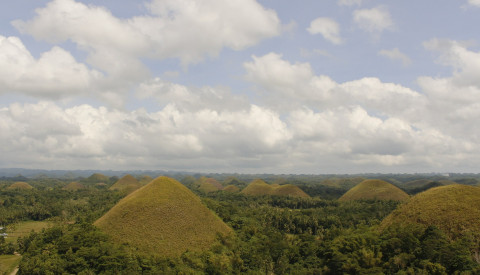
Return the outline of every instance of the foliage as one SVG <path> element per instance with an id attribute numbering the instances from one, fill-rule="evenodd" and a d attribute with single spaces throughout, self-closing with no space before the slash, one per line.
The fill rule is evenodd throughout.
<path id="1" fill-rule="evenodd" d="M 60 189 L 64 184 L 43 179 L 41 183 L 28 181 L 35 188 L 28 190 L 5 190 L 10 184 L 5 183 L 0 196 L 0 219 L 6 213 L 8 223 L 30 218 L 33 214 L 33 206 L 45 209 L 47 219 L 60 221 L 56 225 L 20 238 L 13 248 L 23 254 L 19 274 L 377 274 L 479 274 L 477 229 L 464 230 L 459 234 L 454 234 L 442 224 L 410 223 L 391 223 L 387 226 L 381 221 L 391 213 L 398 213 L 408 209 L 408 215 L 416 215 L 416 221 L 424 221 L 428 217 L 434 219 L 445 214 L 455 229 L 464 216 L 471 222 L 462 227 L 474 226 L 480 220 L 476 216 L 478 189 L 466 189 L 455 187 L 451 189 L 434 188 L 419 194 L 406 203 L 389 200 L 366 200 L 342 201 L 327 199 L 336 196 L 343 187 L 321 185 L 321 181 L 313 182 L 314 177 L 302 176 L 297 179 L 289 177 L 282 179 L 272 177 L 270 182 L 291 184 L 297 180 L 311 194 L 323 194 L 327 196 L 304 198 L 266 195 L 250 196 L 239 193 L 221 192 L 201 193 L 201 200 L 177 183 L 158 186 L 155 190 L 146 186 L 125 198 L 122 202 L 132 199 L 138 203 L 120 211 L 116 206 L 111 209 L 126 216 L 130 215 L 128 208 L 136 216 L 147 216 L 146 220 L 132 222 L 133 228 L 163 225 L 175 229 L 180 237 L 180 229 L 195 219 L 189 213 L 198 216 L 197 208 L 206 206 L 234 230 L 234 234 L 213 236 L 209 245 L 199 249 L 185 249 L 174 255 L 163 257 L 133 249 L 127 237 L 119 241 L 91 224 L 116 204 L 122 195 L 118 192 L 98 188 L 87 184 L 85 189 L 71 192 Z M 181 206 L 173 203 L 165 214 L 150 215 L 147 205 L 148 200 L 157 206 L 174 199 L 181 202 L 192 202 L 193 207 L 176 212 Z M 396 182 L 407 182 L 413 178 L 405 176 L 391 176 Z M 153 234 L 143 236 L 146 242 L 154 242 Z M 186 178 L 181 182 L 193 184 L 196 178 Z M 174 220 L 169 224 L 174 212 L 183 219 Z M 458 203 L 471 205 L 471 209 L 458 207 Z M 442 201 L 447 202 L 449 211 L 441 207 Z M 423 197 L 424 204 L 412 203 Z M 241 178 L 235 186 L 240 187 L 245 178 Z M 398 218 L 405 220 L 409 217 L 399 215 Z M 162 245 L 156 244 L 156 249 L 163 249 Z M 185 244 L 178 244 L 183 247 L 190 248 Z M 131 223 L 123 223 L 126 228 Z M 151 219 L 156 225 L 149 224 Z M 143 196 L 141 190 L 147 190 Z"/>

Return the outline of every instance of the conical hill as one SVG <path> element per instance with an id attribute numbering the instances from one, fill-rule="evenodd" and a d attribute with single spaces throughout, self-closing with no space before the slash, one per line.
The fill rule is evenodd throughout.
<path id="1" fill-rule="evenodd" d="M 142 253 L 173 257 L 179 256 L 187 250 L 194 251 L 200 251 L 209 248 L 216 238 L 217 233 L 228 234 L 232 231 L 227 225 L 203 204 L 200 199 L 178 181 L 167 177 L 158 177 L 145 186 L 125 197 L 103 216 L 94 223 L 116 241 L 120 243 L 127 243 Z"/>
<path id="2" fill-rule="evenodd" d="M 82 184 L 78 182 L 72 182 L 70 183 L 62 188 L 62 189 L 72 191 L 80 190 L 81 189 L 85 189 L 85 186 Z"/>
<path id="3" fill-rule="evenodd" d="M 14 183 L 8 187 L 6 188 L 10 190 L 29 189 L 32 189 L 33 187 L 29 184 L 27 182 L 23 182 L 19 181 Z"/>
<path id="4" fill-rule="evenodd" d="M 309 197 L 309 195 L 307 194 L 297 186 L 291 184 L 287 184 L 285 185 L 281 185 L 277 187 L 273 190 L 272 195 L 283 196 L 301 197 L 304 198 Z"/>
<path id="5" fill-rule="evenodd" d="M 270 195 L 272 191 L 273 188 L 264 181 L 260 179 L 255 179 L 240 192 L 246 195 Z"/>
<path id="6" fill-rule="evenodd" d="M 113 190 L 118 190 L 124 192 L 128 194 L 143 186 L 136 178 L 129 174 L 127 174 L 121 178 L 114 184 L 108 189 Z"/>
<path id="7" fill-rule="evenodd" d="M 109 177 L 106 176 L 100 173 L 94 173 L 86 179 L 87 182 L 94 183 L 99 183 L 103 182 L 105 183 L 109 181 Z"/>
<path id="8" fill-rule="evenodd" d="M 397 187 L 385 181 L 381 180 L 369 179 L 370 180 L 365 180 L 355 186 L 348 191 L 341 197 L 339 199 L 340 201 L 361 200 L 367 200 L 371 199 L 382 200 L 387 200 L 404 201 L 409 199 L 409 195 Z"/>
<path id="9" fill-rule="evenodd" d="M 282 185 L 274 184 L 270 185 L 260 179 L 257 179 L 253 181 L 240 192 L 246 195 L 271 195 L 282 196 L 303 197 L 308 197 L 310 196 L 303 191 L 297 186 L 289 184 Z"/>
<path id="10" fill-rule="evenodd" d="M 453 239 L 467 234 L 473 234 L 478 239 L 480 236 L 480 187 L 455 184 L 433 188 L 418 194 L 413 197 L 406 203 L 402 205 L 394 211 L 381 222 L 380 229 L 383 230 L 393 225 L 398 225 L 419 224 L 426 227 L 432 225 L 436 226 Z"/>

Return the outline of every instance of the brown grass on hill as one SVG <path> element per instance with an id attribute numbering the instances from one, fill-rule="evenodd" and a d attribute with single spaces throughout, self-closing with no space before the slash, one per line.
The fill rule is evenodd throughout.
<path id="1" fill-rule="evenodd" d="M 10 190 L 29 189 L 32 189 L 33 187 L 29 184 L 26 182 L 16 182 L 14 183 L 8 187 L 6 188 Z"/>
<path id="2" fill-rule="evenodd" d="M 177 257 L 187 250 L 194 251 L 201 251 L 209 248 L 216 238 L 217 233 L 229 234 L 233 231 L 219 218 L 204 205 L 199 198 L 178 181 L 167 177 L 159 177 L 143 187 L 130 194 L 118 203 L 94 224 L 112 237 L 114 241 L 121 243 L 127 243 L 140 252 L 150 255 Z"/>
<path id="3" fill-rule="evenodd" d="M 234 185 L 229 185 L 227 186 L 222 190 L 226 192 L 235 193 L 240 192 L 240 188 Z"/>
<path id="4" fill-rule="evenodd" d="M 110 178 L 100 173 L 95 173 L 93 174 L 87 178 L 87 181 L 93 183 L 108 182 Z"/>
<path id="5" fill-rule="evenodd" d="M 85 189 L 85 186 L 82 184 L 78 182 L 72 182 L 62 188 L 64 190 L 77 191 L 75 190 Z"/>
<path id="6" fill-rule="evenodd" d="M 300 197 L 304 198 L 311 197 L 307 194 L 297 186 L 289 184 L 285 184 L 287 185 L 281 185 L 274 189 L 271 195 L 284 196 Z"/>
<path id="7" fill-rule="evenodd" d="M 432 225 L 436 226 L 447 234 L 450 238 L 455 238 L 467 235 L 472 235 L 478 240 L 480 237 L 480 188 L 466 185 L 453 184 L 451 185 L 433 188 L 418 194 L 411 198 L 407 203 L 402 205 L 383 220 L 379 228 L 383 230 L 393 225 L 406 226 L 410 224 L 419 224 L 426 227 Z"/>
<path id="8" fill-rule="evenodd" d="M 380 200 L 387 200 L 404 201 L 409 199 L 409 195 L 402 190 L 395 186 L 387 182 L 380 180 L 368 179 L 370 180 L 365 180 L 360 183 L 346 192 L 343 196 L 339 198 L 340 201 L 361 200 L 375 199 Z"/>
<path id="9" fill-rule="evenodd" d="M 124 192 L 128 194 L 136 190 L 142 186 L 138 180 L 131 175 L 127 174 L 121 178 L 114 184 L 108 189 L 113 190 L 118 190 Z"/>
<path id="10" fill-rule="evenodd" d="M 240 192 L 247 195 L 274 195 L 281 196 L 304 197 L 310 197 L 304 192 L 297 186 L 289 184 L 284 185 L 274 184 L 270 185 L 260 179 L 255 179 L 246 187 Z"/>

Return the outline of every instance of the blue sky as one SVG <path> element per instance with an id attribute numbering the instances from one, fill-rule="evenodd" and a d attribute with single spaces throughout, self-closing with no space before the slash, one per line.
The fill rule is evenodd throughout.
<path id="1" fill-rule="evenodd" d="M 33 1 L 21 0 L 6 4 L 0 10 L 0 139 L 3 145 L 0 151 L 0 167 L 63 169 L 163 169 L 218 172 L 329 173 L 388 172 L 478 172 L 480 161 L 480 130 L 475 125 L 480 117 L 480 49 L 479 44 L 480 4 L 478 0 L 452 1 L 394 1 L 352 0 L 295 2 L 283 0 L 224 0 L 81 1 L 69 0 Z"/>

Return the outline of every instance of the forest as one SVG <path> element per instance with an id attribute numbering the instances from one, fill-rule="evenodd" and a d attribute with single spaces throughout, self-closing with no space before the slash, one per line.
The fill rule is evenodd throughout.
<path id="1" fill-rule="evenodd" d="M 407 202 L 380 198 L 347 200 L 339 199 L 348 191 L 367 178 L 355 176 L 264 176 L 262 180 L 273 186 L 293 185 L 304 191 L 309 196 L 299 197 L 278 193 L 250 195 L 240 192 L 229 192 L 225 187 L 230 185 L 243 191 L 257 175 L 174 175 L 179 182 L 201 200 L 204 205 L 233 230 L 231 235 L 218 234 L 208 248 L 200 250 L 187 249 L 177 256 L 166 256 L 144 253 L 131 247 L 128 239 L 117 241 L 94 223 L 124 198 L 138 193 L 128 194 L 126 190 L 110 188 L 123 179 L 116 176 L 97 176 L 68 179 L 43 177 L 35 178 L 3 178 L 0 182 L 0 244 L 0 271 L 9 274 L 18 263 L 18 274 L 476 274 L 480 273 L 477 232 L 453 235 L 440 225 L 394 224 L 382 227 L 382 222 L 387 216 Z M 460 184 L 477 188 L 478 178 L 468 174 L 447 179 L 437 176 L 399 175 L 374 175 L 384 181 L 394 184 L 411 197 L 438 186 Z M 46 222 L 43 227 L 21 235 L 13 240 L 13 233 L 26 222 Z M 18 261 L 8 268 L 7 255 L 17 255 Z M 29 188 L 12 188 L 13 183 L 25 182 Z M 140 182 L 153 179 L 139 175 L 134 177 Z M 218 184 L 218 189 L 205 188 L 208 182 Z M 143 183 L 145 189 L 152 183 Z"/>

